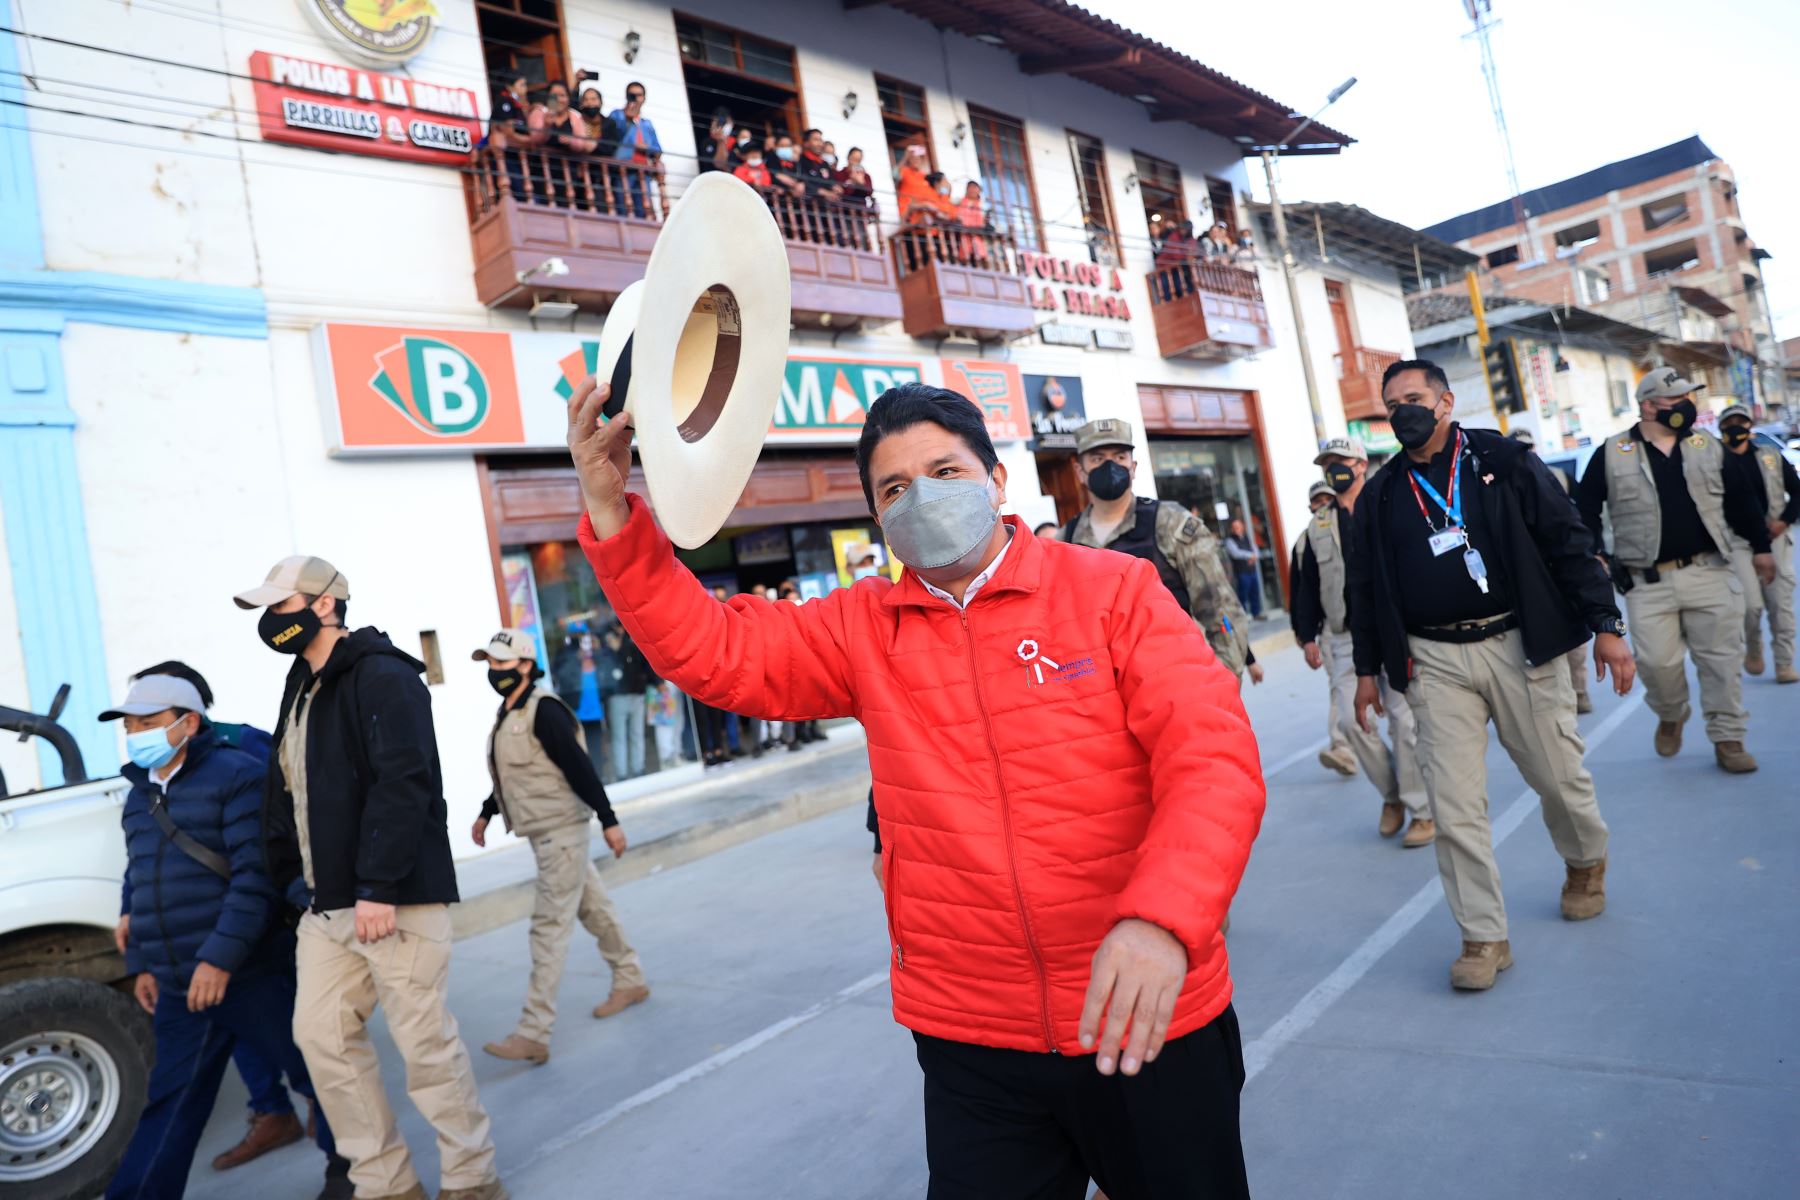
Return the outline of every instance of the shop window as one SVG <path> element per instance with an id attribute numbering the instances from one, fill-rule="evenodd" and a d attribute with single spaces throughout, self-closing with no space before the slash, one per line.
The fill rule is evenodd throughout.
<path id="1" fill-rule="evenodd" d="M 1559 251 L 1575 251 L 1598 242 L 1600 238 L 1600 228 L 1598 220 L 1591 220 L 1557 231 L 1554 235 L 1554 240 Z"/>
<path id="2" fill-rule="evenodd" d="M 1022 123 L 1018 119 L 970 106 L 969 126 L 992 225 L 1003 234 L 1010 234 L 1020 248 L 1035 251 L 1043 249 L 1041 221 Z"/>
<path id="3" fill-rule="evenodd" d="M 1687 219 L 1689 212 L 1685 194 L 1653 201 L 1639 207 L 1645 231 L 1652 232 L 1681 222 Z"/>
<path id="4" fill-rule="evenodd" d="M 897 167 L 902 156 L 911 145 L 924 146 L 930 170 L 936 170 L 935 154 L 929 134 L 929 118 L 923 89 L 915 85 L 878 75 L 876 79 L 877 92 L 889 153 L 890 167 Z"/>
<path id="5" fill-rule="evenodd" d="M 676 30 L 690 117 L 695 126 L 696 144 L 704 144 L 714 112 L 724 109 L 738 129 L 750 129 L 755 139 L 766 146 L 783 132 L 798 139 L 806 126 L 804 110 L 800 102 L 793 48 L 708 22 L 677 15 Z"/>
<path id="6" fill-rule="evenodd" d="M 1488 253 L 1485 258 L 1488 268 L 1493 269 L 1518 262 L 1521 254 L 1517 245 L 1502 247 Z"/>
<path id="7" fill-rule="evenodd" d="M 1697 242 L 1691 239 L 1683 242 L 1646 252 L 1644 256 L 1645 274 L 1652 278 L 1684 271 L 1700 265 Z"/>
<path id="8" fill-rule="evenodd" d="M 1120 260 L 1104 147 L 1100 140 L 1069 130 L 1067 134 L 1077 183 L 1078 194 L 1091 261 L 1110 267 L 1117 266 Z"/>
<path id="9" fill-rule="evenodd" d="M 1134 152 L 1134 171 L 1152 241 L 1159 246 L 1163 239 L 1184 220 L 1188 219 L 1185 195 L 1180 170 L 1175 164 L 1140 152 Z"/>

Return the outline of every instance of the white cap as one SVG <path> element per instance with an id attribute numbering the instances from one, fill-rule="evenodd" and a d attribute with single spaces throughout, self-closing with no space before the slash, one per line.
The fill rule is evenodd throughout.
<path id="1" fill-rule="evenodd" d="M 506 628 L 497 632 L 485 647 L 475 650 L 471 656 L 474 661 L 498 660 L 503 661 L 522 660 L 533 660 L 537 657 L 535 639 L 529 634 L 518 629 Z"/>
<path id="2" fill-rule="evenodd" d="M 148 674 L 135 679 L 125 698 L 113 708 L 101 713 L 98 720 L 111 721 L 126 716 L 146 716 L 177 708 L 195 712 L 204 712 L 205 708 L 199 693 L 193 684 L 184 679 L 170 675 Z"/>

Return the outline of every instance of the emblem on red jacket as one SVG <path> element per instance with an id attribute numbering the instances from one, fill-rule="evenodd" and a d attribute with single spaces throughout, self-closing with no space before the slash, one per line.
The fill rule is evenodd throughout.
<path id="1" fill-rule="evenodd" d="M 1021 641 L 1016 652 L 1022 663 L 1027 667 L 1028 685 L 1032 683 L 1032 677 L 1035 676 L 1035 684 L 1044 683 L 1044 667 L 1048 666 L 1052 672 L 1062 670 L 1061 665 L 1042 654 L 1038 644 L 1035 640 L 1028 638 Z"/>

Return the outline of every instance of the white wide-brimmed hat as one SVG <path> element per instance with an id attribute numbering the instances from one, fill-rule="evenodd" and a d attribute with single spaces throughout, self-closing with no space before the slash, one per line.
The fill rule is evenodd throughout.
<path id="1" fill-rule="evenodd" d="M 599 340 L 595 374 L 614 388 L 605 410 L 609 417 L 629 408 L 654 513 L 674 544 L 693 549 L 712 539 L 736 507 L 764 445 L 781 392 L 789 345 L 791 294 L 786 245 L 766 203 L 753 188 L 723 172 L 708 172 L 692 181 L 667 218 L 653 248 L 644 279 L 626 288 L 611 308 Z"/>

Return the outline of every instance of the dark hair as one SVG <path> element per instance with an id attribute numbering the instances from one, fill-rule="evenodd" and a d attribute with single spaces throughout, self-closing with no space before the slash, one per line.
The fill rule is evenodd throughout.
<path id="1" fill-rule="evenodd" d="M 852 146 L 845 152 L 846 158 L 850 155 L 864 153 L 863 149 L 858 146 Z"/>
<path id="2" fill-rule="evenodd" d="M 940 181 L 944 181 L 946 177 L 944 173 L 940 171 L 934 171 L 926 174 L 926 182 L 935 187 Z"/>
<path id="3" fill-rule="evenodd" d="M 1047 528 L 1056 531 L 1060 531 L 1061 527 L 1056 521 L 1044 521 L 1033 528 L 1034 535 L 1040 534 L 1042 530 Z"/>
<path id="4" fill-rule="evenodd" d="M 549 81 L 545 86 L 545 93 L 547 94 L 554 89 L 560 87 L 567 93 L 572 93 L 573 89 L 563 80 L 558 79 Z"/>
<path id="5" fill-rule="evenodd" d="M 214 702 L 214 696 L 207 682 L 199 672 L 183 662 L 176 660 L 167 660 L 130 675 L 129 680 L 133 682 L 146 676 L 158 675 L 169 676 L 181 679 L 193 685 L 198 693 L 204 708 L 211 708 Z M 176 710 L 184 713 L 188 710 Z"/>
<path id="6" fill-rule="evenodd" d="M 803 131 L 802 140 L 810 140 L 811 136 L 815 134 L 820 134 L 822 138 L 822 131 L 816 128 L 809 128 Z"/>
<path id="7" fill-rule="evenodd" d="M 627 83 L 624 91 L 628 100 L 632 88 L 636 88 L 647 96 L 647 89 L 642 82 L 633 80 Z"/>
<path id="8" fill-rule="evenodd" d="M 347 609 L 347 599 L 332 597 L 335 605 L 333 614 L 341 626 L 345 625 Z M 320 597 L 316 595 L 307 595 L 303 593 L 303 598 L 308 606 L 316 602 Z"/>
<path id="9" fill-rule="evenodd" d="M 887 390 L 870 406 L 856 452 L 856 462 L 870 512 L 875 512 L 870 466 L 874 449 L 883 438 L 922 423 L 933 423 L 960 437 L 991 474 L 999 461 L 979 408 L 970 400 L 957 392 L 921 383 L 908 383 Z"/>
<path id="10" fill-rule="evenodd" d="M 1432 361 L 1423 359 L 1399 360 L 1392 364 L 1385 370 L 1381 385 L 1384 394 L 1388 384 L 1397 376 L 1407 371 L 1416 370 L 1423 372 L 1428 383 L 1434 385 L 1441 391 L 1449 391 L 1449 381 L 1444 371 Z"/>

